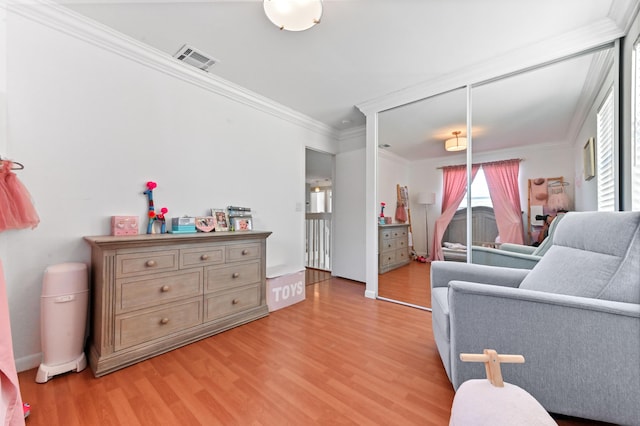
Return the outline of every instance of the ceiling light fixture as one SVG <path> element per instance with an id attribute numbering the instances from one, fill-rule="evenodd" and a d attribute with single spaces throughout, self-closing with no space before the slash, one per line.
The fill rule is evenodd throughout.
<path id="1" fill-rule="evenodd" d="M 265 13 L 271 22 L 282 30 L 295 31 L 303 31 L 308 29 L 319 23 L 321 18 L 323 9 L 322 0 L 264 0 L 263 3 Z"/>
<path id="2" fill-rule="evenodd" d="M 459 137 L 462 131 L 455 131 L 451 133 L 455 136 L 455 137 L 445 141 L 445 151 L 464 151 L 467 147 L 467 138 Z"/>

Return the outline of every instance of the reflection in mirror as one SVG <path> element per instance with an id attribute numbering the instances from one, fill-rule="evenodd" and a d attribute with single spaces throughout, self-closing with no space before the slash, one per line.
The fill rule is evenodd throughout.
<path id="1" fill-rule="evenodd" d="M 505 160 L 516 160 L 517 195 L 507 198 L 505 205 L 513 204 L 507 226 L 496 216 L 494 196 L 489 189 L 496 185 L 495 169 L 487 180 L 487 167 L 480 167 L 471 191 L 473 211 L 471 235 L 474 262 L 480 263 L 475 250 L 501 250 L 506 242 L 516 242 L 531 249 L 544 231 L 535 221 L 535 216 L 556 213 L 561 204 L 569 210 L 597 210 L 596 179 L 585 180 L 583 155 L 586 143 L 597 135 L 596 118 L 599 108 L 615 83 L 614 49 L 607 47 L 477 85 L 472 88 L 472 123 L 473 149 L 472 164 L 499 163 Z M 386 203 L 385 213 L 394 223 L 398 185 L 408 187 L 411 224 L 410 254 L 432 256 L 437 237 L 434 233 L 434 226 L 442 211 L 444 172 L 450 166 L 466 164 L 466 151 L 448 153 L 443 147 L 454 131 L 463 131 L 459 136 L 466 137 L 466 89 L 459 89 L 379 113 L 379 134 L 378 201 Z M 409 267 L 405 266 L 379 275 L 378 296 L 420 306 L 430 306 L 430 296 L 412 294 L 410 282 L 428 282 L 428 273 L 420 271 L 415 279 L 408 274 Z M 531 188 L 542 177 L 547 198 L 563 198 L 563 203 L 538 207 L 531 200 Z M 458 243 L 466 247 L 466 227 L 459 229 L 447 225 L 441 240 L 437 241 L 436 249 L 446 243 Z M 453 223 L 466 223 L 466 198 L 452 218 Z M 444 258 L 464 261 L 466 254 L 447 252 Z M 428 199 L 431 194 L 435 195 L 435 204 L 419 204 L 418 199 Z M 390 273 L 408 271 L 406 276 L 394 279 Z M 420 262 L 410 261 L 409 266 L 420 266 Z M 429 290 L 418 285 L 417 290 Z"/>
<path id="2" fill-rule="evenodd" d="M 445 141 L 453 137 L 452 133 L 460 130 L 459 138 L 466 137 L 466 88 L 452 91 L 379 113 L 378 138 L 378 201 L 385 204 L 383 214 L 389 224 L 379 225 L 379 262 L 378 297 L 428 309 L 431 303 L 429 278 L 430 264 L 426 260 L 431 254 L 431 242 L 427 237 L 432 237 L 433 224 L 440 214 L 442 195 L 442 171 L 432 167 L 428 168 L 430 176 L 422 175 L 421 163 L 437 160 L 439 166 L 454 165 L 465 165 L 465 151 L 449 152 L 445 150 Z M 466 246 L 466 241 L 461 238 L 458 243 Z"/>
<path id="3" fill-rule="evenodd" d="M 526 262 L 518 257 L 505 255 L 506 250 L 517 249 L 526 253 L 540 254 L 543 250 L 535 250 L 548 234 L 550 222 L 559 211 L 581 209 L 589 202 L 592 184 L 583 180 L 583 147 L 590 138 L 595 136 L 596 126 L 595 112 L 600 102 L 601 93 L 613 85 L 612 49 L 603 49 L 570 58 L 474 87 L 472 93 L 473 165 L 483 165 L 472 185 L 471 196 L 474 211 L 473 218 L 472 263 L 532 268 L 539 258 Z M 488 213 L 494 221 L 486 219 Z"/>

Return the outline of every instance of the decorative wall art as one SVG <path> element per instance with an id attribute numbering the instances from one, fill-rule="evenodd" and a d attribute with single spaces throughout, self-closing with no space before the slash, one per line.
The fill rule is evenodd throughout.
<path id="1" fill-rule="evenodd" d="M 595 175 L 595 141 L 593 137 L 591 137 L 584 146 L 583 151 L 583 155 L 584 179 L 587 181 L 592 179 Z"/>

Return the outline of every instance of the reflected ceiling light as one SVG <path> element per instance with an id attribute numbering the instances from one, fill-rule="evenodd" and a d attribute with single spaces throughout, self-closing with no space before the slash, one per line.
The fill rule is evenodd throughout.
<path id="1" fill-rule="evenodd" d="M 455 137 L 445 141 L 445 151 L 464 151 L 467 147 L 467 138 L 459 137 L 462 131 L 455 131 L 451 133 L 455 136 Z"/>
<path id="2" fill-rule="evenodd" d="M 264 10 L 270 21 L 282 30 L 295 31 L 301 31 L 306 30 L 319 23 L 321 18 L 323 9 L 322 0 L 263 0 Z"/>

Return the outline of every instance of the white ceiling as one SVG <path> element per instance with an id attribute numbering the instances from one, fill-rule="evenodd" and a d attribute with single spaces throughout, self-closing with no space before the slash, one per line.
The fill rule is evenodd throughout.
<path id="1" fill-rule="evenodd" d="M 483 63 L 545 40 L 556 38 L 603 21 L 612 21 L 616 5 L 626 10 L 638 0 L 547 0 L 525 1 L 500 0 L 324 0 L 322 22 L 309 30 L 300 32 L 281 31 L 265 17 L 261 0 L 198 0 L 194 1 L 140 0 L 55 0 L 67 7 L 172 56 L 185 42 L 220 60 L 209 72 L 304 114 L 338 131 L 364 125 L 364 116 L 355 106 Z M 409 123 L 398 121 L 390 127 L 395 133 L 394 142 L 398 155 L 409 157 L 441 155 L 442 142 L 454 124 L 444 119 L 454 115 L 441 105 L 431 104 L 431 116 L 442 117 L 444 121 L 432 122 L 432 128 L 421 130 L 425 136 L 418 141 L 415 132 L 403 139 L 399 129 L 410 129 Z M 563 91 L 568 107 L 554 112 L 559 117 L 574 107 L 581 88 L 579 78 L 564 78 L 557 87 L 534 85 L 533 96 L 546 89 Z M 490 95 L 486 105 L 504 105 L 504 101 Z M 417 145 L 430 140 L 429 149 Z M 392 123 L 393 113 L 389 113 L 385 121 Z"/>

